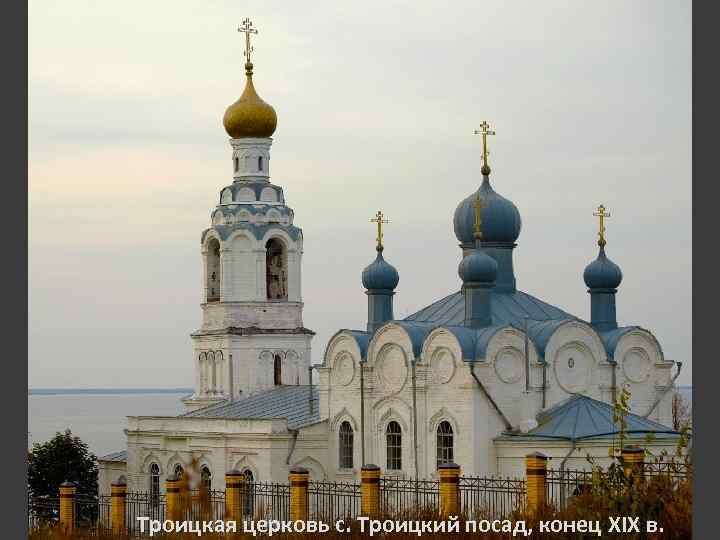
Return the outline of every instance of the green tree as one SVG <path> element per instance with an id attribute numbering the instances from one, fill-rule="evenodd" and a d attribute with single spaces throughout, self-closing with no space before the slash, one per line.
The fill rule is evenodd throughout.
<path id="1" fill-rule="evenodd" d="M 64 433 L 58 433 L 50 440 L 44 443 L 35 443 L 29 455 L 28 472 L 28 486 L 30 493 L 36 496 L 59 496 L 59 485 L 68 480 L 77 484 L 77 493 L 87 496 L 96 496 L 98 491 L 98 470 L 95 456 L 89 450 L 87 445 L 78 437 L 73 435 L 68 428 Z"/>

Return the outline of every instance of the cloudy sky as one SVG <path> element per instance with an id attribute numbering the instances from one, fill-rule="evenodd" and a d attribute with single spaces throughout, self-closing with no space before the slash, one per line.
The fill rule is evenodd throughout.
<path id="1" fill-rule="evenodd" d="M 279 113 L 273 148 L 273 182 L 282 185 L 305 236 L 303 288 L 306 326 L 315 330 L 313 361 L 320 362 L 328 338 L 340 327 L 363 328 L 367 302 L 360 283 L 360 270 L 374 258 L 374 230 L 368 219 L 380 208 L 391 218 L 385 234 L 386 256 L 400 271 L 395 317 L 400 318 L 459 288 L 457 270 L 460 254 L 452 229 L 453 210 L 479 184 L 480 140 L 471 132 L 485 118 L 497 128 L 490 153 L 495 190 L 516 202 L 524 222 L 515 258 L 518 287 L 583 318 L 589 318 L 589 298 L 582 280 L 583 267 L 597 255 L 595 206 L 603 202 L 610 210 L 607 252 L 625 273 L 617 301 L 619 323 L 640 325 L 655 332 L 668 358 L 686 362 L 680 382 L 691 382 L 691 3 L 679 1 L 552 1 L 382 2 L 152 1 L 100 2 L 29 1 L 29 217 L 29 384 L 34 387 L 192 386 L 191 332 L 199 326 L 201 290 L 200 238 L 222 187 L 231 182 L 231 152 L 221 121 L 225 108 L 241 94 L 243 83 L 242 39 L 235 29 L 249 15 L 259 29 L 254 54 L 256 89 Z"/>

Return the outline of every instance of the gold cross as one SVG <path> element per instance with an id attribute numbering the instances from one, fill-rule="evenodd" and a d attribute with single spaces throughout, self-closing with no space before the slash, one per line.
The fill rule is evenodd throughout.
<path id="1" fill-rule="evenodd" d="M 382 240 L 383 236 L 382 231 L 382 223 L 389 223 L 389 220 L 385 219 L 385 217 L 379 209 L 374 218 L 371 219 L 370 222 L 377 223 L 377 236 L 376 240 L 377 242 L 377 246 L 376 248 L 379 252 L 383 250 Z"/>
<path id="2" fill-rule="evenodd" d="M 474 235 L 477 240 L 482 239 L 481 224 L 482 223 L 481 216 L 481 208 L 488 205 L 481 199 L 479 191 L 476 196 L 476 199 L 473 204 L 475 209 Z"/>
<path id="3" fill-rule="evenodd" d="M 610 213 L 606 213 L 606 208 L 602 204 L 598 207 L 598 211 L 593 213 L 594 216 L 599 217 L 599 236 L 598 245 L 603 248 L 606 244 L 605 235 L 605 228 L 604 219 L 610 217 Z"/>
<path id="4" fill-rule="evenodd" d="M 495 131 L 490 130 L 490 125 L 487 121 L 483 121 L 480 125 L 480 130 L 474 130 L 474 134 L 481 134 L 483 141 L 483 153 L 482 157 L 484 165 L 487 165 L 487 159 L 489 153 L 487 147 L 487 135 L 496 135 Z"/>
<path id="5" fill-rule="evenodd" d="M 242 23 L 242 25 L 238 28 L 238 32 L 245 33 L 246 35 L 246 43 L 244 55 L 247 63 L 251 63 L 251 53 L 253 49 L 250 42 L 250 35 L 259 33 L 257 29 L 253 28 L 253 23 L 249 18 L 245 18 Z"/>

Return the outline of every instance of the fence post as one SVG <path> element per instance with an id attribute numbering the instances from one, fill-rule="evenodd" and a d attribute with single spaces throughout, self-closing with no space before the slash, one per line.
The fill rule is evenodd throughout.
<path id="1" fill-rule="evenodd" d="M 229 520 L 239 522 L 242 520 L 243 512 L 243 493 L 244 477 L 243 473 L 236 469 L 232 469 L 226 473 L 225 479 L 226 485 L 225 505 L 226 513 L 226 519 Z"/>
<path id="2" fill-rule="evenodd" d="M 644 449 L 636 446 L 627 446 L 623 448 L 621 453 L 623 469 L 626 476 L 629 477 L 636 472 L 641 476 L 644 474 Z"/>
<path id="3" fill-rule="evenodd" d="M 290 471 L 289 477 L 290 487 L 290 521 L 307 521 L 309 514 L 308 486 L 309 480 L 309 471 L 302 467 L 293 467 Z"/>
<path id="4" fill-rule="evenodd" d="M 113 533 L 123 535 L 126 531 L 126 507 L 127 485 L 123 480 L 111 484 L 111 524 Z"/>
<path id="5" fill-rule="evenodd" d="M 362 465 L 361 474 L 361 514 L 364 516 L 375 517 L 379 516 L 380 510 L 380 467 L 373 464 Z"/>
<path id="6" fill-rule="evenodd" d="M 174 521 L 179 521 L 181 517 L 180 480 L 176 475 L 172 474 L 166 479 L 166 519 Z"/>
<path id="7" fill-rule="evenodd" d="M 460 503 L 459 482 L 460 470 L 460 466 L 454 463 L 444 463 L 438 467 L 440 482 L 440 506 L 441 516 L 446 519 L 450 516 L 455 516 L 459 515 Z"/>
<path id="8" fill-rule="evenodd" d="M 60 507 L 59 511 L 60 515 L 60 525 L 63 532 L 67 534 L 72 534 L 75 528 L 75 506 L 76 486 L 73 482 L 66 481 L 61 484 L 59 488 Z"/>
<path id="9" fill-rule="evenodd" d="M 526 479 L 527 501 L 528 511 L 533 512 L 545 505 L 546 501 L 547 458 L 544 454 L 537 452 L 526 455 Z"/>

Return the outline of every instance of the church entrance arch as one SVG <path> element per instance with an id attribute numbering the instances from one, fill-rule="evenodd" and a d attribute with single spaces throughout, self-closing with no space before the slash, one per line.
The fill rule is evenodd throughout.
<path id="1" fill-rule="evenodd" d="M 286 300 L 288 296 L 287 289 L 287 251 L 283 243 L 278 238 L 271 238 L 266 244 L 266 274 L 267 298 L 271 300 Z"/>

